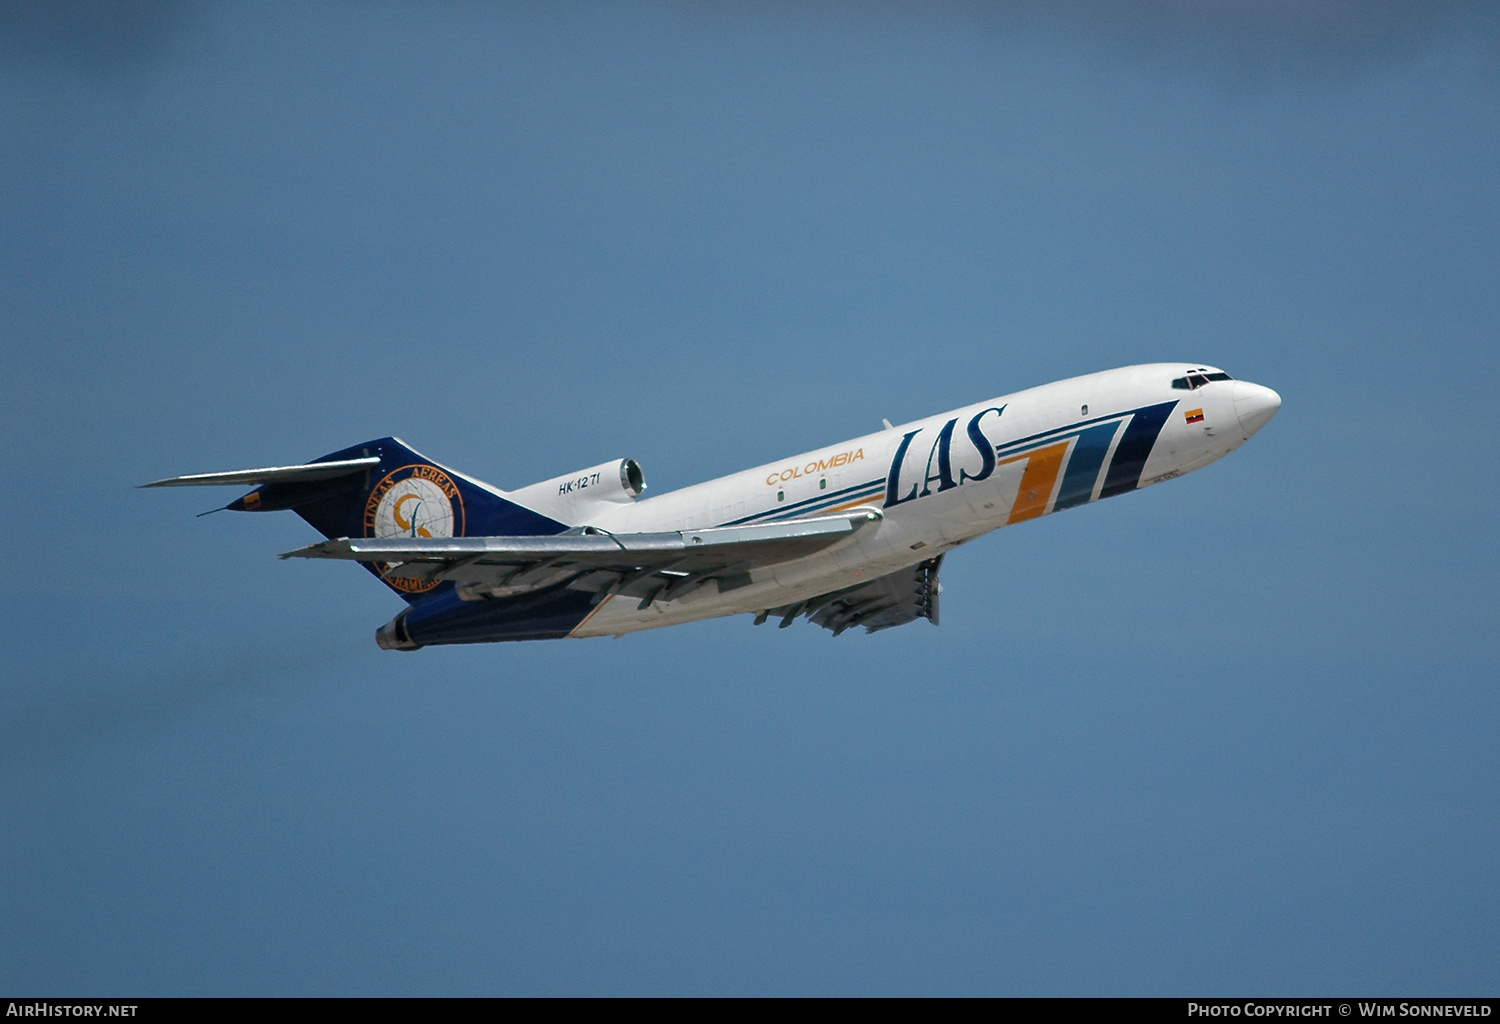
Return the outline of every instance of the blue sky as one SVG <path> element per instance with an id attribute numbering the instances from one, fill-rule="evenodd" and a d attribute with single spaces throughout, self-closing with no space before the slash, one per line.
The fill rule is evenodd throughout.
<path id="1" fill-rule="evenodd" d="M 0 989 L 43 994 L 638 993 L 1493 994 L 1500 985 L 1500 793 L 1493 398 L 1500 316 L 1500 21 L 1487 6 L 1078 4 L 1049 5 L 35 5 L 0 14 L 0 320 L 10 508 L 7 669 L 0 684 Z M 353 566 L 277 562 L 313 534 L 290 515 L 192 517 L 233 495 L 132 489 L 167 474 L 297 461 L 390 432 L 446 463 L 508 488 L 623 455 L 639 459 L 657 492 L 1045 381 L 1137 361 L 1205 360 L 1283 394 L 1281 415 L 1239 453 L 1193 476 L 980 539 L 945 562 L 943 619 L 870 636 L 752 627 L 747 616 L 614 640 L 379 652 L 372 633 L 400 604 Z"/>

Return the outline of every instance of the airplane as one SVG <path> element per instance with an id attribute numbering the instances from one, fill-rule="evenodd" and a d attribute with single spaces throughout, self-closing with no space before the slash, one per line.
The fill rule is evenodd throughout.
<path id="1" fill-rule="evenodd" d="M 446 644 L 612 636 L 721 616 L 751 613 L 757 626 L 774 617 L 784 629 L 802 616 L 837 635 L 857 626 L 871 633 L 921 619 L 939 623 L 939 569 L 948 551 L 985 533 L 1176 478 L 1226 456 L 1260 430 L 1281 407 L 1278 393 L 1205 365 L 1162 363 L 1126 367 L 1058 381 L 880 431 L 648 499 L 640 464 L 626 457 L 507 492 L 433 461 L 391 436 L 358 444 L 303 464 L 173 477 L 140 486 L 256 485 L 223 508 L 254 513 L 291 509 L 328 539 L 279 556 L 359 562 L 408 603 L 375 634 L 381 649 L 406 651 Z"/>

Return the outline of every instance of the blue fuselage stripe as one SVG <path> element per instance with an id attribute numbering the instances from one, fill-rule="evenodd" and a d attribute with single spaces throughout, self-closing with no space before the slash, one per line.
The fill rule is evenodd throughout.
<path id="1" fill-rule="evenodd" d="M 1118 428 L 1117 421 L 1093 426 L 1082 431 L 1075 444 L 1053 510 L 1058 511 L 1086 503 L 1090 500 L 1105 458 Z"/>
<path id="2" fill-rule="evenodd" d="M 997 454 L 1005 454 L 1010 451 L 1033 443 L 1079 432 L 1083 429 L 1128 417 L 1146 410 L 1138 409 L 1093 418 L 1062 427 L 1052 429 L 1000 444 L 996 446 Z"/>
<path id="3" fill-rule="evenodd" d="M 812 507 L 804 507 L 782 511 L 777 509 L 771 511 L 779 513 L 768 517 L 773 520 L 791 519 L 810 513 L 818 512 L 839 504 L 846 504 L 850 501 L 865 498 L 873 500 L 883 495 L 884 481 L 874 481 L 863 488 L 869 493 L 863 494 L 858 493 L 852 494 L 844 493 L 840 497 L 824 502 Z M 857 493 L 861 489 L 855 488 Z"/>
<path id="4" fill-rule="evenodd" d="M 1168 417 L 1179 402 L 1175 400 L 1138 410 L 1132 417 L 1117 447 L 1100 494 L 1101 499 L 1130 491 L 1137 487 L 1146 462 Z"/>
<path id="5" fill-rule="evenodd" d="M 739 525 L 765 518 L 786 518 L 825 507 L 829 507 L 851 500 L 862 491 L 883 486 L 883 480 L 877 479 L 835 491 L 821 493 L 815 497 L 788 505 L 781 505 L 728 522 L 722 525 Z"/>

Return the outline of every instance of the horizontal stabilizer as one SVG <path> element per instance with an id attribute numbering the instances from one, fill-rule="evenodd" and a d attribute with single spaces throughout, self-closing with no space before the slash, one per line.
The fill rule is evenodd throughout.
<path id="1" fill-rule="evenodd" d="M 146 488 L 177 486 L 238 485 L 261 485 L 271 483 L 302 483 L 333 479 L 365 471 L 379 465 L 382 460 L 377 456 L 298 465 L 187 475 L 154 481 L 139 486 Z"/>

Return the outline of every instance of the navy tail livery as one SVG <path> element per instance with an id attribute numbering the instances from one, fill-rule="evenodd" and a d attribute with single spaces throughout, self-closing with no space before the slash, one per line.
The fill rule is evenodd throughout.
<path id="1" fill-rule="evenodd" d="M 924 618 L 938 623 L 939 570 L 946 551 L 992 530 L 1171 479 L 1228 455 L 1269 421 L 1281 406 L 1277 393 L 1209 367 L 1153 363 L 1059 381 L 647 499 L 640 465 L 625 458 L 507 492 L 432 461 L 392 437 L 365 442 L 299 465 L 176 477 L 143 486 L 255 485 L 226 508 L 246 512 L 293 510 L 328 539 L 280 556 L 357 561 L 406 601 L 407 607 L 376 632 L 380 647 L 405 651 L 440 644 L 615 635 L 740 612 L 787 626 L 801 616 L 837 634 L 857 625 L 871 632 Z"/>

